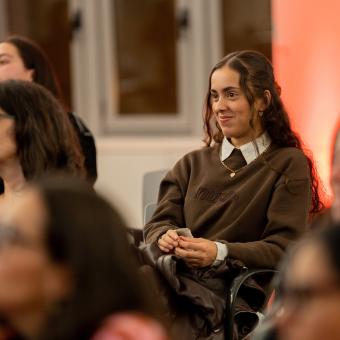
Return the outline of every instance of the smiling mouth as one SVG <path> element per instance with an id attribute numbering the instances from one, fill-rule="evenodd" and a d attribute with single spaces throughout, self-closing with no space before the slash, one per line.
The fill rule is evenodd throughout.
<path id="1" fill-rule="evenodd" d="M 219 120 L 222 121 L 228 121 L 232 119 L 234 117 L 232 116 L 227 116 L 223 115 L 225 116 L 219 116 Z"/>

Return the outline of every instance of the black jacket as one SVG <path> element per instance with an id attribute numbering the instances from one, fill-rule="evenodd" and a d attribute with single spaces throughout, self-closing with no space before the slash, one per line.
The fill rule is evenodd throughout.
<path id="1" fill-rule="evenodd" d="M 86 176 L 87 180 L 93 184 L 94 184 L 97 178 L 97 171 L 96 150 L 95 141 L 93 136 L 91 132 L 80 118 L 80 117 L 69 111 L 69 117 L 72 124 L 76 132 L 85 158 L 85 162 Z"/>
<path id="2" fill-rule="evenodd" d="M 168 321 L 170 329 L 174 339 L 180 339 L 220 340 L 225 339 L 224 331 L 226 314 L 227 294 L 232 280 L 243 271 L 244 265 L 240 260 L 227 259 L 217 266 L 195 269 L 187 267 L 183 261 L 174 255 L 162 254 L 155 244 L 149 244 L 140 246 L 137 254 L 142 273 L 148 275 L 147 280 L 158 290 L 158 302 L 163 305 L 161 307 L 166 313 L 163 318 Z M 260 309 L 265 301 L 265 291 L 251 277 L 245 284 L 236 300 L 234 326 L 235 339 L 241 339 L 252 330 L 257 319 L 256 311 Z"/>

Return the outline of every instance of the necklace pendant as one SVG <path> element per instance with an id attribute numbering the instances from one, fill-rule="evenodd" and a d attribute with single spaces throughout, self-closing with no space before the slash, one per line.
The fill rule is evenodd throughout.
<path id="1" fill-rule="evenodd" d="M 231 179 L 232 178 L 237 174 L 235 172 L 231 172 L 230 175 Z"/>

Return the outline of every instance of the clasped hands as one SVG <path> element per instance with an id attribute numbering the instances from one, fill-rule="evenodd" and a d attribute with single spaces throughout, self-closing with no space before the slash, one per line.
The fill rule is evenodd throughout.
<path id="1" fill-rule="evenodd" d="M 215 261 L 217 253 L 217 248 L 216 243 L 208 239 L 180 236 L 177 234 L 175 229 L 171 229 L 173 230 L 169 230 L 158 239 L 158 246 L 163 252 L 168 253 L 173 253 L 178 256 L 182 258 L 190 266 L 200 268 L 205 267 L 211 265 Z"/>

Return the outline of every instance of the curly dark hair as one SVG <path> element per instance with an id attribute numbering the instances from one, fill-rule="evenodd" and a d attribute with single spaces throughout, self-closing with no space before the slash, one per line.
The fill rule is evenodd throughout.
<path id="1" fill-rule="evenodd" d="M 267 106 L 263 113 L 261 120 L 262 127 L 269 135 L 273 143 L 279 147 L 294 147 L 300 149 L 306 156 L 310 172 L 312 197 L 311 213 L 317 213 L 324 209 L 324 205 L 320 197 L 320 192 L 319 177 L 310 152 L 306 151 L 299 136 L 291 129 L 290 119 L 286 110 L 280 97 L 281 89 L 275 80 L 271 62 L 262 54 L 257 51 L 239 51 L 230 53 L 217 63 L 212 69 L 209 78 L 209 85 L 205 100 L 203 115 L 205 136 L 204 141 L 207 146 L 211 145 L 213 141 L 217 143 L 221 143 L 224 137 L 212 110 L 210 97 L 211 81 L 211 77 L 214 72 L 226 65 L 237 72 L 240 77 L 240 86 L 246 97 L 251 109 L 253 110 L 255 99 L 263 99 Z M 265 95 L 265 91 L 269 91 L 271 95 L 271 99 L 269 104 Z"/>
<path id="2" fill-rule="evenodd" d="M 47 172 L 59 171 L 63 171 L 81 178 L 85 177 L 84 162 L 84 158 L 81 152 L 79 142 L 77 138 L 65 111 L 55 97 L 44 87 L 36 83 L 19 80 L 8 80 L 0 83 L 0 108 L 7 114 L 14 117 L 15 122 L 14 131 L 14 136 L 17 148 L 17 154 L 26 180 L 36 179 Z"/>

